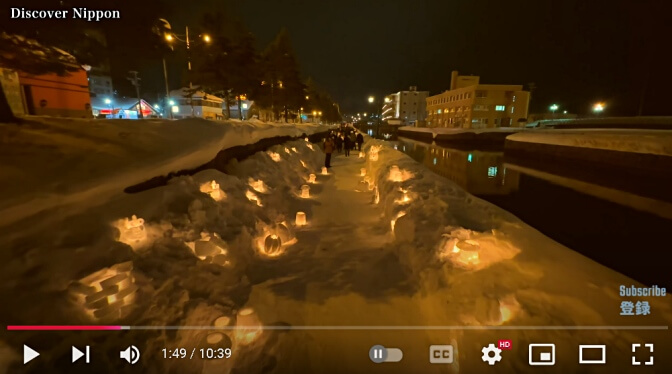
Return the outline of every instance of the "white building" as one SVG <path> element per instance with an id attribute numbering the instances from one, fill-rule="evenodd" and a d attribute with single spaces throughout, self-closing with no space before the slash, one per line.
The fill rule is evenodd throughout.
<path id="1" fill-rule="evenodd" d="M 202 91 L 197 91 L 190 97 L 186 88 L 170 91 L 170 108 L 173 118 L 178 119 L 194 117 L 215 120 L 224 120 L 223 109 L 222 110 L 224 100 L 214 95 L 208 94 Z"/>
<path id="2" fill-rule="evenodd" d="M 382 110 L 383 120 L 388 120 L 395 119 L 400 120 L 402 125 L 414 125 L 419 121 L 424 121 L 426 117 L 426 99 L 429 95 L 429 91 L 417 91 L 417 86 L 411 86 L 408 91 L 402 91 L 388 95 L 385 100 L 385 103 Z"/>

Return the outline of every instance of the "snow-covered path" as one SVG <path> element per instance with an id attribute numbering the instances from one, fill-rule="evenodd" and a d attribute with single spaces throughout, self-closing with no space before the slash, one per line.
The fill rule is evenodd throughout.
<path id="1" fill-rule="evenodd" d="M 249 267 L 248 275 L 254 286 L 246 306 L 254 307 L 265 325 L 290 325 L 297 330 L 269 332 L 274 336 L 265 347 L 268 360 L 255 363 L 260 366 L 274 365 L 272 372 L 318 372 L 323 373 L 351 371 L 373 373 L 417 372 L 430 373 L 477 372 L 494 369 L 498 372 L 525 372 L 531 369 L 527 362 L 527 345 L 531 343 L 556 343 L 560 362 L 553 368 L 562 373 L 575 368 L 578 344 L 609 343 L 610 357 L 627 357 L 631 341 L 656 341 L 662 348 L 664 339 L 669 345 L 669 331 L 549 330 L 538 329 L 518 330 L 513 326 L 600 325 L 604 323 L 590 292 L 578 289 L 574 297 L 562 296 L 571 286 L 571 281 L 555 285 L 560 293 L 551 298 L 546 284 L 536 282 L 533 268 L 526 269 L 530 274 L 511 274 L 519 265 L 513 264 L 477 272 L 449 274 L 447 269 L 431 269 L 422 277 L 414 276 L 406 263 L 400 262 L 398 248 L 385 217 L 383 205 L 373 204 L 374 194 L 362 180 L 359 169 L 368 165 L 363 158 L 338 156 L 329 176 L 318 176 L 320 184 L 314 188 L 316 204 L 309 215 L 310 227 L 297 233 L 298 242 L 283 258 Z M 500 310 L 509 285 L 498 285 L 498 280 L 510 277 L 520 280 L 509 282 L 521 287 L 513 293 L 540 303 L 537 312 L 519 313 L 515 297 L 509 306 L 516 319 L 509 324 L 501 322 Z M 503 360 L 493 369 L 481 360 L 481 348 L 500 339 L 512 339 L 515 350 L 502 352 Z M 403 349 L 404 357 L 401 363 L 373 364 L 368 357 L 368 350 L 376 344 Z M 450 365 L 431 365 L 428 359 L 429 345 L 452 344 L 458 352 L 456 362 Z M 618 372 L 611 368 L 591 367 L 589 372 Z M 464 313 L 472 313 L 473 320 L 465 322 Z M 484 325 L 500 325 L 501 329 L 486 329 Z M 443 328 L 422 328 L 422 326 L 443 326 Z M 470 325 L 465 329 L 448 327 Z"/>

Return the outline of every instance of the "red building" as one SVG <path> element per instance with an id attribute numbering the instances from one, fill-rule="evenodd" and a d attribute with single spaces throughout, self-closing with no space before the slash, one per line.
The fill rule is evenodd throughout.
<path id="1" fill-rule="evenodd" d="M 55 74 L 31 75 L 19 71 L 19 81 L 25 114 L 67 117 L 92 118 L 92 115 L 87 75 L 83 68 L 62 77 Z"/>

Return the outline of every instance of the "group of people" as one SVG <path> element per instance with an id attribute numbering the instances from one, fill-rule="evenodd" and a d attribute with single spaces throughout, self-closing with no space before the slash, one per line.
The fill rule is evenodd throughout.
<path id="1" fill-rule="evenodd" d="M 339 131 L 331 131 L 329 135 L 325 138 L 324 145 L 324 151 L 326 155 L 325 160 L 325 167 L 330 168 L 331 157 L 333 152 L 336 151 L 340 153 L 344 151 L 346 157 L 350 155 L 350 151 L 356 148 L 360 152 L 364 140 L 363 135 L 357 131 L 352 127 L 342 125 Z"/>

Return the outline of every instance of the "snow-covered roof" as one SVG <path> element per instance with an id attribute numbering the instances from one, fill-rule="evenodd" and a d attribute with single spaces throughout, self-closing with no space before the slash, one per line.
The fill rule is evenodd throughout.
<path id="1" fill-rule="evenodd" d="M 52 46 L 46 46 L 33 39 L 27 38 L 19 35 L 2 32 L 0 35 L 0 44 L 10 45 L 14 45 L 14 48 L 0 48 L 0 51 L 14 49 L 23 52 L 19 54 L 8 53 L 4 53 L 0 55 L 5 60 L 12 60 L 16 59 L 18 64 L 27 55 L 33 56 L 36 60 L 43 60 L 46 62 L 53 62 L 54 59 L 64 64 L 79 66 L 74 56 L 63 50 Z"/>
<path id="2" fill-rule="evenodd" d="M 218 96 L 211 94 L 207 93 L 201 90 L 196 90 L 193 95 L 193 99 L 201 99 L 205 98 L 205 100 L 221 103 L 225 101 Z M 184 98 L 189 96 L 188 92 L 190 92 L 188 88 L 184 87 L 179 89 L 170 91 L 170 98 Z"/>

